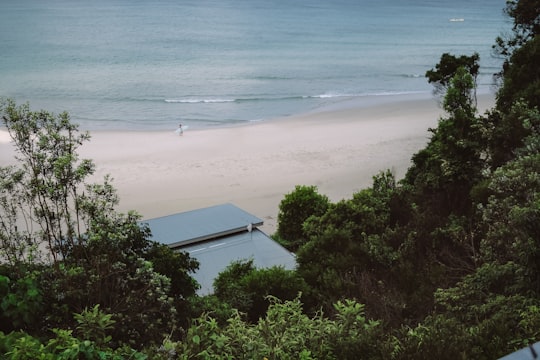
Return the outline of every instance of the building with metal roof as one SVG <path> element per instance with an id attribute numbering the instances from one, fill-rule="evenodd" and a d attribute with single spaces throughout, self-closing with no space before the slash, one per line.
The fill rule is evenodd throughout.
<path id="1" fill-rule="evenodd" d="M 537 342 L 527 347 L 510 354 L 499 359 L 500 360 L 532 360 L 539 359 L 540 357 L 540 342 Z"/>
<path id="2" fill-rule="evenodd" d="M 232 261 L 253 260 L 254 265 L 259 268 L 266 268 L 274 266 L 280 266 L 290 270 L 296 267 L 295 256 L 257 228 L 263 224 L 262 220 L 248 213 L 232 204 L 224 204 L 211 207 L 184 212 L 144 221 L 148 224 L 152 234 L 152 240 L 165 244 L 175 250 L 184 251 L 199 261 L 200 266 L 193 276 L 201 286 L 198 292 L 201 296 L 213 293 L 213 281 Z"/>

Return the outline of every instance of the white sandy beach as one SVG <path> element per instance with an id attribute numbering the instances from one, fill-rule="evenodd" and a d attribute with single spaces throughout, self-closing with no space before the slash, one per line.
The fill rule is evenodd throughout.
<path id="1" fill-rule="evenodd" d="M 390 169 L 401 179 L 410 164 L 411 156 L 425 145 L 429 137 L 428 128 L 436 126 L 438 119 L 443 113 L 434 99 L 408 99 L 398 97 L 391 102 L 295 116 L 234 127 L 186 131 L 183 136 L 176 135 L 173 129 L 167 132 L 92 132 L 92 139 L 80 149 L 81 157 L 93 159 L 97 166 L 96 180 L 102 179 L 105 174 L 111 174 L 121 199 L 119 211 L 136 210 L 146 219 L 223 203 L 230 202 L 264 220 L 262 230 L 270 234 L 275 233 L 279 202 L 298 185 L 316 185 L 321 193 L 326 195 L 333 201 L 351 197 L 353 193 L 371 185 L 372 176 L 383 170 Z M 5 131 L 0 129 L 0 165 L 12 163 L 12 151 Z M 479 107 L 482 111 L 492 104 L 493 96 L 486 95 L 480 98 Z"/>

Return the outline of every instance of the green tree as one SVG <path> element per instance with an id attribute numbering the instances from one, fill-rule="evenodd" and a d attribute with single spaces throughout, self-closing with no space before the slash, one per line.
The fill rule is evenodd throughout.
<path id="1" fill-rule="evenodd" d="M 189 319 L 194 319 L 202 317 L 204 315 L 209 315 L 218 322 L 220 326 L 225 325 L 237 309 L 234 309 L 229 303 L 222 301 L 214 294 L 203 296 L 194 296 L 189 299 L 190 316 Z M 185 329 L 189 328 L 190 324 L 186 324 Z"/>
<path id="2" fill-rule="evenodd" d="M 307 241 L 303 230 L 303 223 L 311 216 L 320 216 L 325 212 L 329 204 L 329 200 L 327 196 L 319 194 L 315 186 L 296 186 L 294 191 L 285 195 L 284 199 L 280 202 L 278 216 L 278 224 L 277 235 L 279 239 L 286 248 L 294 252 L 304 243 Z"/>
<path id="3" fill-rule="evenodd" d="M 449 87 L 459 68 L 463 68 L 472 76 L 474 87 L 475 89 L 480 67 L 479 62 L 480 58 L 478 52 L 470 56 L 464 55 L 458 57 L 445 52 L 441 57 L 440 61 L 436 64 L 435 68 L 427 71 L 425 76 L 428 78 L 428 82 L 434 86 L 434 93 L 443 96 L 447 93 Z M 474 94 L 474 99 L 476 103 L 476 97 Z"/>
<path id="4" fill-rule="evenodd" d="M 400 197 L 405 203 L 404 208 L 408 209 L 407 223 L 402 223 L 401 228 L 395 230 L 401 238 L 397 276 L 403 285 L 402 292 L 407 294 L 407 313 L 417 319 L 421 319 L 429 308 L 431 301 L 429 295 L 438 287 L 451 286 L 462 277 L 475 269 L 479 245 L 483 230 L 476 210 L 477 202 L 486 201 L 485 170 L 487 166 L 487 157 L 486 120 L 476 115 L 476 108 L 474 104 L 474 80 L 464 67 L 459 67 L 450 82 L 443 103 L 447 116 L 440 119 L 437 128 L 431 129 L 432 135 L 426 147 L 413 156 L 411 166 L 401 184 Z"/>
<path id="5" fill-rule="evenodd" d="M 485 165 L 486 141 L 482 132 L 485 127 L 483 119 L 476 117 L 476 108 L 473 101 L 474 85 L 472 77 L 465 68 L 459 67 L 452 79 L 443 103 L 444 109 L 450 115 L 446 118 L 440 118 L 437 129 L 429 129 L 433 134 L 426 148 L 422 150 L 413 156 L 413 165 L 408 171 L 405 178 L 405 183 L 411 185 L 422 199 L 418 199 L 429 207 L 428 211 L 445 216 L 451 213 L 460 214 L 467 214 L 471 209 L 471 203 L 470 192 L 475 184 L 482 179 L 482 171 Z"/>
<path id="6" fill-rule="evenodd" d="M 0 275 L 0 331 L 8 332 L 28 327 L 37 322 L 42 315 L 42 309 L 44 306 L 43 295 L 38 283 L 38 271 L 33 271 L 21 278 L 8 274 Z"/>
<path id="7" fill-rule="evenodd" d="M 86 339 L 83 339 L 75 337 L 72 330 L 52 329 L 53 337 L 47 340 L 41 339 L 24 332 L 12 332 L 8 334 L 4 334 L 0 331 L 0 355 L 3 359 L 36 360 L 69 360 L 73 359 L 100 360 L 121 360 L 125 359 L 140 360 L 145 360 L 149 357 L 145 354 L 126 347 L 119 349 L 113 349 L 109 347 L 104 338 L 100 338 L 99 343 Z"/>
<path id="8" fill-rule="evenodd" d="M 10 280 L 14 285 L 29 280 L 27 272 L 36 268 L 37 293 L 43 298 L 38 316 L 32 311 L 26 316 L 34 316 L 35 321 L 27 322 L 23 312 L 17 310 L 33 306 L 30 297 L 19 296 L 24 302 L 16 306 L 11 305 L 16 288 L 11 287 L 0 301 L 6 305 L 12 326 L 21 327 L 40 335 L 52 327 L 73 329 L 76 325 L 72 315 L 99 304 L 102 309 L 112 315 L 114 321 L 122 325 L 111 330 L 117 346 L 127 343 L 134 347 L 161 342 L 164 336 L 175 330 L 179 318 L 177 309 L 185 312 L 180 318 L 184 324 L 189 313 L 179 306 L 196 291 L 196 283 L 187 275 L 198 266 L 187 254 L 174 254 L 151 242 L 149 228 L 140 224 L 140 216 L 134 212 L 123 214 L 117 212 L 118 196 L 108 177 L 100 184 L 90 184 L 86 181 L 95 169 L 91 160 L 79 160 L 77 150 L 89 137 L 88 133 L 79 133 L 77 126 L 71 123 L 67 113 L 56 115 L 43 111 L 30 111 L 29 105 L 17 106 L 10 100 L 5 100 L 0 109 L 4 123 L 11 137 L 19 167 L 1 168 L 0 195 L 0 229 L 1 261 L 6 261 L 6 272 L 10 270 Z M 156 267 L 166 275 L 156 272 Z"/>
<path id="9" fill-rule="evenodd" d="M 355 193 L 351 200 L 344 200 L 334 204 L 329 204 L 325 213 L 318 215 L 313 215 L 304 222 L 303 229 L 305 235 L 309 237 L 316 236 L 330 227 L 338 229 L 347 229 L 354 233 L 366 233 L 371 234 L 384 232 L 389 223 L 397 221 L 391 204 L 396 194 L 396 180 L 392 172 L 388 170 L 373 177 L 373 184 L 371 188 L 365 189 Z"/>
<path id="10" fill-rule="evenodd" d="M 268 296 L 273 296 L 282 301 L 291 300 L 295 299 L 298 295 L 307 292 L 307 287 L 303 279 L 294 271 L 285 269 L 279 266 L 274 266 L 270 268 L 260 268 L 248 274 L 241 282 L 245 290 L 252 297 L 252 305 L 247 314 L 249 320 L 254 322 L 265 315 L 269 305 Z"/>
<path id="11" fill-rule="evenodd" d="M 515 105 L 523 115 L 524 126 L 532 133 L 524 141 L 524 146 L 516 152 L 516 158 L 508 162 L 493 172 L 489 186 L 492 193 L 487 204 L 481 208 L 483 220 L 488 230 L 482 242 L 481 250 L 484 261 L 504 263 L 510 261 L 520 265 L 522 273 L 526 276 L 529 289 L 540 295 L 540 266 L 537 260 L 540 254 L 540 204 L 540 114 L 536 109 L 525 111 L 522 104 Z"/>
<path id="12" fill-rule="evenodd" d="M 506 58 L 501 71 L 498 75 L 500 87 L 497 94 L 496 110 L 492 111 L 489 117 L 490 150 L 493 170 L 515 157 L 514 151 L 523 145 L 523 139 L 531 133 L 523 127 L 522 112 L 516 110 L 515 103 L 520 102 L 525 102 L 527 107 L 540 107 L 540 74 L 537 64 L 540 60 L 540 41 L 537 36 L 540 29 L 540 2 L 536 0 L 509 0 L 505 11 L 513 21 L 513 33 L 505 38 L 499 37 L 494 47 L 497 52 Z"/>
<path id="13" fill-rule="evenodd" d="M 77 331 L 81 334 L 81 338 L 94 341 L 97 344 L 102 346 L 107 344 L 111 341 L 112 337 L 106 334 L 112 329 L 115 322 L 112 318 L 112 314 L 107 314 L 101 311 L 98 304 L 94 306 L 91 310 L 85 308 L 80 314 L 74 314 L 74 319 L 78 322 Z"/>
<path id="14" fill-rule="evenodd" d="M 535 36 L 513 52 L 503 67 L 503 74 L 502 85 L 497 94 L 497 108 L 503 111 L 511 109 L 513 103 L 519 100 L 524 100 L 531 107 L 540 107 L 540 70 L 537 65 L 540 61 L 540 38 Z"/>
<path id="15" fill-rule="evenodd" d="M 20 186 L 21 181 L 24 176 L 24 170 L 11 166 L 0 167 L 0 259 L 4 259 L 5 262 L 15 268 L 23 268 L 22 264 L 28 259 L 34 259 L 39 256 L 39 251 L 38 244 L 28 230 L 22 230 L 18 224 L 19 222 L 28 224 L 28 217 L 21 210 L 19 204 L 23 201 Z"/>
<path id="16" fill-rule="evenodd" d="M 168 294 L 172 299 L 174 307 L 177 313 L 176 319 L 178 322 L 175 326 L 184 328 L 188 326 L 191 315 L 191 298 L 196 297 L 196 291 L 200 286 L 191 275 L 194 272 L 199 268 L 199 264 L 197 260 L 191 257 L 185 252 L 175 251 L 166 245 L 152 242 L 148 250 L 142 254 L 144 259 L 151 262 L 154 271 L 170 279 L 170 286 Z"/>
<path id="17" fill-rule="evenodd" d="M 89 234 L 90 239 L 85 247 L 86 259 L 76 264 L 67 259 L 56 268 L 47 268 L 41 272 L 40 283 L 45 298 L 44 317 L 35 325 L 38 329 L 44 327 L 71 328 L 75 326 L 71 314 L 81 312 L 86 308 L 91 308 L 98 304 L 103 311 L 112 314 L 114 321 L 123 326 L 115 326 L 111 333 L 118 346 L 125 344 L 138 349 L 142 346 L 161 342 L 164 336 L 174 331 L 179 320 L 173 297 L 170 291 L 171 279 L 155 271 L 151 262 L 144 259 L 144 251 L 126 246 L 143 238 L 137 221 L 139 217 L 134 215 L 130 217 L 118 216 L 108 226 L 104 225 L 99 234 Z M 187 293 L 192 293 L 193 289 L 187 289 Z"/>
<path id="18" fill-rule="evenodd" d="M 538 297 L 527 296 L 523 285 L 527 286 L 520 274 L 519 267 L 510 262 L 505 264 L 484 264 L 473 273 L 465 277 L 452 288 L 438 289 L 435 293 L 435 311 L 419 324 L 413 327 L 404 326 L 394 346 L 394 359 L 411 359 L 421 354 L 422 358 L 453 359 L 492 359 L 501 357 L 537 341 L 539 333 L 535 326 L 540 320 Z"/>
<path id="19" fill-rule="evenodd" d="M 510 109 L 505 109 L 502 111 L 497 108 L 491 110 L 487 117 L 487 129 L 488 159 L 490 167 L 493 171 L 516 157 L 516 151 L 523 146 L 524 139 L 531 133 L 524 125 L 524 120 L 529 109 L 527 105 L 520 101 L 516 101 Z"/>
<path id="20" fill-rule="evenodd" d="M 506 3 L 505 13 L 513 20 L 513 33 L 509 36 L 500 36 L 496 38 L 496 44 L 493 46 L 497 53 L 507 57 L 513 54 L 515 50 L 540 33 L 540 0 L 508 0 Z"/>
<path id="21" fill-rule="evenodd" d="M 269 297 L 270 305 L 266 314 L 254 324 L 245 321 L 237 314 L 231 318 L 226 326 L 220 327 L 216 320 L 206 315 L 194 320 L 193 326 L 189 328 L 186 338 L 181 343 L 166 344 L 181 359 L 266 359 L 272 360 L 301 359 L 356 359 L 360 356 L 370 359 L 383 359 L 387 355 L 381 341 L 382 329 L 379 322 L 368 319 L 365 315 L 363 305 L 350 300 L 336 303 L 334 309 L 336 315 L 332 318 L 326 318 L 321 311 L 311 318 L 303 312 L 301 302 L 297 299 L 282 302 L 273 297 Z"/>
<path id="22" fill-rule="evenodd" d="M 536 0 L 511 0 L 507 2 L 506 13 L 514 19 L 514 26 L 523 29 L 522 31 L 530 37 L 540 33 L 540 1 Z"/>
<path id="23" fill-rule="evenodd" d="M 395 320 L 395 310 L 400 302 L 392 293 L 394 288 L 389 283 L 390 279 L 389 270 L 396 264 L 398 243 L 394 243 L 389 228 L 395 224 L 397 220 L 393 212 L 393 203 L 396 192 L 396 183 L 391 171 L 381 173 L 373 178 L 373 186 L 354 194 L 352 199 L 346 200 L 330 205 L 326 213 L 319 217 L 310 217 L 305 224 L 305 231 L 310 240 L 297 251 L 298 272 L 306 281 L 313 291 L 308 298 L 315 297 L 317 305 L 322 307 L 329 312 L 333 303 L 344 298 L 355 298 L 366 304 L 369 316 Z M 381 301 L 383 297 L 386 301 Z"/>
<path id="24" fill-rule="evenodd" d="M 252 300 L 251 295 L 244 288 L 240 281 L 256 269 L 253 263 L 253 260 L 248 260 L 246 261 L 235 261 L 228 265 L 227 268 L 218 274 L 213 283 L 214 293 L 218 299 L 228 304 L 241 312 L 247 313 L 252 306 Z"/>
<path id="25" fill-rule="evenodd" d="M 17 152 L 16 158 L 20 164 L 20 170 L 12 168 L 2 170 L 5 177 L 2 182 L 0 217 L 2 225 L 2 240 L 12 242 L 8 248 L 16 247 L 22 253 L 16 254 L 12 249 L 9 254 L 19 256 L 11 261 L 20 261 L 28 255 L 28 241 L 42 250 L 46 249 L 51 260 L 56 263 L 67 256 L 67 250 L 81 245 L 83 229 L 80 219 L 80 205 L 84 181 L 94 170 L 94 164 L 89 160 L 78 161 L 77 148 L 90 138 L 88 133 L 79 133 L 77 126 L 71 123 L 67 112 L 56 116 L 44 111 L 32 112 L 27 104 L 19 107 L 11 100 L 6 100 L 0 106 L 0 113 Z"/>
<path id="26" fill-rule="evenodd" d="M 281 300 L 291 300 L 307 290 L 305 282 L 293 271 L 277 266 L 269 268 L 256 268 L 253 264 L 253 260 L 232 262 L 225 270 L 218 275 L 214 282 L 214 293 L 216 297 L 242 313 L 246 313 L 248 321 L 255 322 L 266 313 L 269 305 L 268 298 L 269 294 Z"/>

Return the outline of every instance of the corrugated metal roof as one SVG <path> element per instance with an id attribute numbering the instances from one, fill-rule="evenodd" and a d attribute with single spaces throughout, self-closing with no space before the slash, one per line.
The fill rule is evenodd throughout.
<path id="1" fill-rule="evenodd" d="M 231 204 L 225 204 L 181 213 L 143 221 L 149 225 L 152 235 L 152 240 L 157 241 L 179 250 L 187 252 L 200 263 L 199 269 L 193 276 L 202 287 L 198 292 L 202 296 L 213 292 L 213 282 L 216 276 L 221 272 L 233 261 L 246 260 L 252 259 L 254 264 L 258 268 L 266 268 L 274 266 L 280 266 L 290 270 L 296 267 L 295 257 L 288 251 L 261 231 L 256 228 L 263 224 L 262 220 Z M 252 231 L 248 231 L 248 227 L 251 223 Z"/>
<path id="2" fill-rule="evenodd" d="M 263 224 L 262 220 L 248 213 L 232 204 L 224 204 L 210 207 L 171 215 L 148 220 L 143 222 L 148 223 L 152 233 L 152 240 L 161 242 L 175 248 L 195 242 L 201 241 L 231 234 L 245 230 L 250 223 L 254 228 Z"/>

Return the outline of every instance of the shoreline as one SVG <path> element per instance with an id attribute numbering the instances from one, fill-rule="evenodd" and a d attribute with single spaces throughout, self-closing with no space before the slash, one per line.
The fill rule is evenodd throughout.
<path id="1" fill-rule="evenodd" d="M 414 99 L 405 97 L 401 100 L 363 106 L 349 106 L 245 124 L 214 128 L 190 129 L 180 137 L 173 131 L 91 131 L 91 140 L 79 149 L 80 158 L 91 158 L 96 165 L 96 173 L 89 181 L 101 181 L 106 174 L 110 174 L 120 197 L 119 211 L 135 210 L 147 219 L 219 204 L 230 202 L 262 219 L 264 223 L 261 229 L 270 235 L 275 233 L 280 200 L 297 185 L 315 185 L 320 193 L 328 196 L 332 202 L 350 198 L 356 192 L 372 185 L 372 177 L 381 171 L 392 170 L 397 179 L 401 179 L 410 165 L 412 155 L 426 145 L 429 138 L 428 128 L 435 127 L 443 112 L 434 98 Z M 6 149 L 12 148 L 9 144 L 1 141 L 5 135 L 5 130 L 0 130 L 0 163 L 10 162 Z M 494 95 L 479 95 L 479 114 L 494 105 Z"/>

